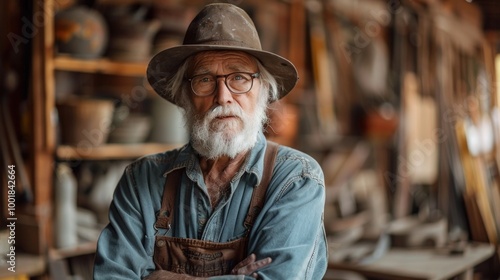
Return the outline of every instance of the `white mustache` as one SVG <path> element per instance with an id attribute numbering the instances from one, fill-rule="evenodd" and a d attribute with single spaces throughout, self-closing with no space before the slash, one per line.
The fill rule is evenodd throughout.
<path id="1" fill-rule="evenodd" d="M 228 106 L 214 105 L 209 111 L 206 116 L 207 117 L 211 120 L 218 117 L 225 116 L 234 116 L 243 119 L 243 114 L 244 114 L 241 108 L 237 106 Z"/>

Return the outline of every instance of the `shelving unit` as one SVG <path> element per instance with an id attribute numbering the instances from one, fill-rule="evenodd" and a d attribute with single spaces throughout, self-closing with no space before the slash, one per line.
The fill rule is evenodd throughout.
<path id="1" fill-rule="evenodd" d="M 135 144 L 106 144 L 89 148 L 81 148 L 73 146 L 63 145 L 59 145 L 56 149 L 55 153 L 57 159 L 62 161 L 73 160 L 109 160 L 132 159 L 140 157 L 149 154 L 157 153 L 179 147 L 180 145 L 157 143 L 139 143 Z M 101 58 L 88 60 L 75 58 L 65 55 L 58 55 L 54 57 L 54 70 L 94 74 L 106 74 L 118 76 L 141 77 L 145 75 L 147 67 L 147 63 L 133 62 L 121 62 L 113 61 L 107 58 Z"/>
<path id="2" fill-rule="evenodd" d="M 133 160 L 145 155 L 162 152 L 176 148 L 183 144 L 145 143 L 124 144 L 106 143 L 98 146 L 84 147 L 57 144 L 57 125 L 54 121 L 54 116 L 56 104 L 56 90 L 58 86 L 56 72 L 69 72 L 93 75 L 109 75 L 128 78 L 140 78 L 145 77 L 148 62 L 130 62 L 114 61 L 105 57 L 94 59 L 82 59 L 73 57 L 69 55 L 56 53 L 55 49 L 54 16 L 62 4 L 55 0 L 33 0 L 34 14 L 43 15 L 43 24 L 38 26 L 39 36 L 33 37 L 33 93 L 32 139 L 33 161 L 34 210 L 30 215 L 34 216 L 35 224 L 34 230 L 31 230 L 30 242 L 22 249 L 37 254 L 44 254 L 47 248 L 61 258 L 75 257 L 79 255 L 92 254 L 95 250 L 95 240 L 79 245 L 74 248 L 56 249 L 52 248 L 52 219 L 53 211 L 46 211 L 53 208 L 53 175 L 56 162 L 127 160 Z M 130 4 L 126 3 L 115 3 L 121 5 Z M 146 86 L 146 91 L 151 89 Z"/>
<path id="3" fill-rule="evenodd" d="M 157 153 L 176 148 L 181 145 L 157 143 L 139 143 L 137 144 L 106 144 L 86 149 L 65 145 L 61 145 L 56 148 L 56 157 L 60 160 L 107 160 L 134 159 L 149 154 Z M 59 55 L 54 58 L 54 70 L 96 74 L 107 74 L 120 76 L 141 77 L 146 73 L 147 63 L 133 62 L 119 62 L 113 61 L 107 58 L 103 58 L 88 60 L 74 58 L 66 55 Z"/>
<path id="4" fill-rule="evenodd" d="M 135 62 L 119 61 L 113 60 L 105 56 L 93 59 L 84 59 L 65 54 L 55 52 L 52 54 L 48 54 L 45 59 L 46 71 L 46 86 L 48 95 L 54 95 L 57 90 L 59 76 L 54 73 L 59 72 L 71 72 L 77 74 L 77 78 L 81 74 L 87 75 L 87 77 L 98 77 L 106 80 L 109 76 L 124 78 L 125 81 L 140 79 L 145 79 L 148 61 Z M 77 145 L 69 145 L 54 143 L 54 162 L 72 162 L 74 166 L 78 166 L 78 163 L 88 161 L 107 161 L 134 160 L 143 156 L 150 154 L 158 153 L 173 149 L 181 146 L 183 144 L 173 144 L 141 142 L 128 144 L 116 143 L 104 143 L 96 146 L 92 146 L 81 147 Z M 92 240 L 78 245 L 73 248 L 53 249 L 52 253 L 60 259 L 68 259 L 91 254 L 95 251 L 96 245 L 96 241 Z M 106 84 L 106 87 L 112 88 L 119 86 L 125 96 L 130 96 L 133 92 L 132 86 L 125 82 L 126 85 Z M 55 101 L 60 101 L 54 96 L 49 97 L 46 105 L 49 111 L 55 109 Z M 100 97 L 99 85 L 95 85 L 91 82 L 89 86 L 92 90 L 91 97 Z M 55 39 L 50 35 L 45 37 L 46 45 L 55 45 Z M 148 84 L 145 81 L 144 86 L 149 96 L 154 94 Z M 53 18 L 49 18 L 47 26 L 51 26 Z M 77 88 L 73 94 L 80 95 Z M 113 5 L 125 5 L 122 3 L 116 3 Z M 55 131 L 47 131 L 53 135 Z"/>

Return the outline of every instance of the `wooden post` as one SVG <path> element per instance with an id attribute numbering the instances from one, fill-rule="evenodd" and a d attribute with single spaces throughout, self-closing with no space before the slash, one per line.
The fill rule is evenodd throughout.
<path id="1" fill-rule="evenodd" d="M 31 90 L 30 91 L 31 109 L 32 140 L 31 144 L 32 156 L 32 183 L 34 195 L 33 208 L 26 210 L 25 225 L 26 240 L 22 241 L 25 252 L 43 254 L 51 241 L 51 206 L 54 154 L 55 141 L 53 136 L 55 131 L 52 122 L 52 110 L 54 102 L 54 87 L 51 68 L 52 50 L 50 39 L 53 34 L 53 14 L 54 0 L 34 0 L 34 16 L 43 17 L 43 26 L 35 26 L 38 32 L 33 38 Z"/>
<path id="2" fill-rule="evenodd" d="M 296 67 L 299 73 L 300 78 L 294 94 L 291 95 L 294 101 L 300 100 L 302 91 L 305 83 L 305 67 L 306 31 L 306 13 L 303 0 L 295 0 L 290 2 L 289 23 L 289 32 L 288 53 L 287 55 L 290 60 Z"/>

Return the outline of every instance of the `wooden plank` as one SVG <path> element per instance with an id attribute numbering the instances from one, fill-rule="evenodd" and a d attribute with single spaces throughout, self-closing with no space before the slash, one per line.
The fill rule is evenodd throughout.
<path id="1" fill-rule="evenodd" d="M 32 131 L 30 147 L 32 157 L 31 159 L 32 163 L 31 176 L 34 196 L 33 205 L 27 214 L 33 217 L 39 224 L 46 225 L 35 228 L 38 232 L 33 239 L 29 239 L 23 240 L 24 244 L 29 248 L 32 253 L 42 254 L 51 240 L 50 212 L 50 208 L 52 192 L 52 170 L 53 155 L 49 148 L 54 146 L 47 142 L 52 141 L 53 137 L 47 135 L 50 131 L 47 126 L 52 127 L 50 123 L 50 117 L 51 105 L 47 101 L 47 92 L 44 62 L 47 57 L 44 51 L 45 43 L 44 36 L 47 26 L 45 23 L 43 26 L 39 26 L 38 35 L 33 37 L 33 44 L 32 68 L 30 88 L 31 119 Z M 53 0 L 41 1 L 43 0 L 33 0 L 34 13 L 44 15 L 44 22 L 48 19 L 49 11 L 53 5 Z"/>
<path id="2" fill-rule="evenodd" d="M 62 145 L 57 148 L 56 153 L 57 158 L 63 160 L 86 160 L 127 159 L 134 159 L 149 154 L 159 153 L 180 147 L 182 145 L 155 143 L 144 143 L 142 144 L 109 144 L 93 147 L 81 147 Z"/>
<path id="3" fill-rule="evenodd" d="M 479 210 L 477 204 L 476 198 L 474 194 L 470 195 L 464 194 L 463 197 L 467 215 L 470 226 L 470 231 L 471 239 L 476 241 L 483 242 L 489 242 L 488 237 L 484 223 Z"/>
<path id="4" fill-rule="evenodd" d="M 42 51 L 45 92 L 44 104 L 45 136 L 46 138 L 45 143 L 45 147 L 49 152 L 54 150 L 56 140 L 55 126 L 52 116 L 54 112 L 55 96 L 55 85 L 53 56 L 54 50 L 54 9 L 55 2 L 53 1 L 45 1 L 43 8 L 44 19 L 43 36 L 43 47 Z"/>
<path id="5" fill-rule="evenodd" d="M 293 62 L 297 69 L 300 78 L 296 87 L 291 96 L 295 102 L 299 102 L 302 96 L 304 85 L 306 84 L 305 65 L 305 54 L 304 50 L 306 49 L 306 13 L 303 0 L 295 0 L 290 2 L 289 23 L 289 27 L 288 58 Z"/>
<path id="6" fill-rule="evenodd" d="M 327 38 L 322 8 L 318 11 L 309 11 L 311 20 L 310 35 L 310 43 L 312 59 L 313 73 L 315 84 L 316 104 L 317 116 L 320 126 L 321 135 L 330 136 L 335 132 L 336 128 L 334 106 L 334 100 L 333 96 L 334 92 L 330 75 L 334 70 L 331 64 L 332 59 L 332 55 L 327 47 Z"/>
<path id="7" fill-rule="evenodd" d="M 96 2 L 101 5 L 123 5 L 142 4 L 153 4 L 154 0 L 97 0 Z"/>
<path id="8" fill-rule="evenodd" d="M 97 246 L 97 242 L 86 242 L 70 248 L 52 249 L 50 251 L 51 258 L 56 260 L 59 259 L 65 259 L 73 257 L 76 257 L 84 255 L 91 254 L 95 253 Z"/>
<path id="9" fill-rule="evenodd" d="M 127 76 L 134 76 L 141 77 L 146 75 L 147 63 L 116 62 L 106 58 L 94 59 L 90 60 L 76 59 L 69 56 L 58 56 L 54 58 L 54 68 L 57 70 L 62 70 L 87 73 L 97 73 L 118 75 Z"/>
<path id="10" fill-rule="evenodd" d="M 496 82 L 492 83 L 498 85 L 500 82 L 500 53 L 498 53 L 497 55 L 496 53 L 494 60 L 495 60 L 494 65 L 495 63 L 495 73 L 496 73 L 494 81 Z M 494 96 L 495 98 L 496 103 L 493 103 L 498 107 L 496 108 L 500 108 L 500 90 L 498 87 L 494 87 L 494 88 L 496 91 Z M 500 37 L 498 40 L 498 41 L 500 45 Z"/>
<path id="11" fill-rule="evenodd" d="M 494 219 L 487 190 L 486 176 L 482 159 L 477 157 L 473 157 L 468 151 L 466 141 L 464 121 L 458 121 L 455 126 L 457 139 L 459 146 L 459 152 L 463 166 L 466 183 L 465 195 L 476 198 L 477 206 L 482 221 L 484 225 L 489 242 L 496 244 L 499 238 Z"/>

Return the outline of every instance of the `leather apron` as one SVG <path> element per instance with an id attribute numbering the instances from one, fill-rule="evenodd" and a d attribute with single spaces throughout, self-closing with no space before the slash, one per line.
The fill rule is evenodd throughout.
<path id="1" fill-rule="evenodd" d="M 244 222 L 246 233 L 243 237 L 233 241 L 220 243 L 194 239 L 172 237 L 156 235 L 153 260 L 155 264 L 156 270 L 165 270 L 181 274 L 186 274 L 198 277 L 207 277 L 221 275 L 230 275 L 231 271 L 236 265 L 247 257 L 247 252 L 248 234 L 256 218 L 263 206 L 265 200 L 265 196 L 272 174 L 277 153 L 278 145 L 268 141 L 268 145 L 265 153 L 263 174 L 261 182 L 253 191 L 247 215 Z M 176 193 L 180 185 L 180 180 L 184 171 L 184 168 L 172 171 L 167 177 L 164 189 L 161 208 L 154 227 L 170 230 L 173 223 Z"/>

